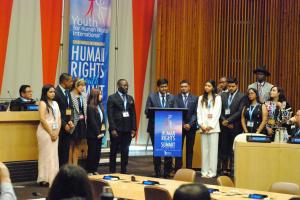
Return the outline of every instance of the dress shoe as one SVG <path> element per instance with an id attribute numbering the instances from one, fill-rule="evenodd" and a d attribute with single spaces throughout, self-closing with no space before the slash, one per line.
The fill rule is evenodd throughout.
<path id="1" fill-rule="evenodd" d="M 42 187 L 49 187 L 49 183 L 44 181 L 40 182 L 39 181 L 39 185 Z"/>

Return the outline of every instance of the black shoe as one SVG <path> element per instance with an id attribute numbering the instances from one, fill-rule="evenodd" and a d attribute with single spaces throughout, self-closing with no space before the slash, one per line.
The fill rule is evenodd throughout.
<path id="1" fill-rule="evenodd" d="M 39 185 L 42 187 L 49 187 L 49 183 L 44 181 L 40 182 L 39 181 Z"/>

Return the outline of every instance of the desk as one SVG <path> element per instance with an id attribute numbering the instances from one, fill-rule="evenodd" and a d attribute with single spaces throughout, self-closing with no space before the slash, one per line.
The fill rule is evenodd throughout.
<path id="1" fill-rule="evenodd" d="M 115 197 L 128 199 L 145 200 L 144 191 L 144 185 L 140 183 L 144 180 L 152 180 L 157 181 L 161 184 L 159 186 L 169 191 L 169 192 L 173 198 L 175 190 L 181 185 L 185 184 L 189 184 L 188 182 L 178 181 L 166 179 L 153 178 L 149 177 L 139 176 L 135 176 L 137 182 L 131 182 L 131 175 L 117 174 L 112 174 L 121 178 L 117 181 L 108 181 L 111 187 Z M 205 185 L 209 188 L 215 188 L 221 191 L 215 194 L 212 194 L 212 199 L 223 200 L 229 200 L 244 199 L 247 194 L 253 193 L 266 194 L 274 200 L 285 200 L 290 199 L 294 195 L 290 195 L 275 193 L 265 192 L 250 190 L 218 186 L 214 185 Z M 88 177 L 91 180 L 103 179 L 103 175 L 96 175 Z M 232 191 L 240 194 L 230 195 L 234 193 Z"/>
<path id="2" fill-rule="evenodd" d="M 300 145 L 294 144 L 265 143 L 254 143 L 238 142 L 235 147 L 235 183 L 236 187 L 248 188 L 267 191 L 272 183 L 280 181 L 287 182 L 292 182 L 296 183 L 300 186 L 300 169 L 299 165 L 300 161 Z"/>
<path id="3" fill-rule="evenodd" d="M 0 112 L 0 161 L 3 162 L 21 161 L 30 160 L 38 160 L 38 151 L 36 133 L 37 127 L 39 123 L 39 115 L 38 111 L 24 111 L 20 112 Z"/>

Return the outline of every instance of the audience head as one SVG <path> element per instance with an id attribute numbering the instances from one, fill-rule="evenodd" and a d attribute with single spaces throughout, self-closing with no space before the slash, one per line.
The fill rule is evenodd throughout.
<path id="1" fill-rule="evenodd" d="M 46 102 L 49 100 L 53 100 L 55 96 L 55 90 L 54 86 L 50 84 L 47 84 L 42 87 L 42 91 L 40 100 Z"/>
<path id="2" fill-rule="evenodd" d="M 175 192 L 174 195 L 173 200 L 210 200 L 210 194 L 207 188 L 202 184 L 198 184 L 194 183 L 196 184 L 188 184 L 180 186 Z"/>
<path id="3" fill-rule="evenodd" d="M 260 103 L 259 98 L 258 92 L 257 90 L 253 88 L 249 88 L 247 92 L 248 100 L 250 104 L 255 100 L 259 103 Z"/>
<path id="4" fill-rule="evenodd" d="M 221 77 L 219 80 L 218 87 L 219 89 L 225 91 L 227 88 L 227 83 L 228 85 L 227 78 L 225 77 Z"/>
<path id="5" fill-rule="evenodd" d="M 129 88 L 128 81 L 125 79 L 119 79 L 117 82 L 118 91 L 123 94 L 127 94 L 128 92 L 128 86 Z"/>
<path id="6" fill-rule="evenodd" d="M 157 81 L 157 85 L 158 91 L 162 94 L 166 94 L 168 91 L 168 80 L 164 78 L 159 79 Z"/>
<path id="7" fill-rule="evenodd" d="M 85 89 L 86 83 L 84 79 L 79 78 L 75 78 L 73 81 L 72 89 L 70 90 L 75 91 L 76 91 L 76 93 L 80 94 L 85 91 Z"/>
<path id="8" fill-rule="evenodd" d="M 62 73 L 59 78 L 59 84 L 65 89 L 71 89 L 72 85 L 73 85 L 73 81 L 72 76 L 67 73 Z"/>
<path id="9" fill-rule="evenodd" d="M 265 81 L 267 76 L 270 76 L 270 72 L 267 70 L 265 66 L 260 66 L 258 67 L 253 71 L 256 75 L 256 80 L 261 83 Z"/>
<path id="10" fill-rule="evenodd" d="M 65 166 L 61 167 L 57 175 L 54 180 L 49 192 L 48 197 L 49 200 L 58 200 L 71 198 L 75 197 L 80 198 L 84 198 L 87 200 L 92 200 L 93 198 L 92 189 L 86 173 L 81 167 L 73 165 L 63 165 Z"/>
<path id="11" fill-rule="evenodd" d="M 32 90 L 30 85 L 21 85 L 19 89 L 19 93 L 20 97 L 22 97 L 28 100 L 31 100 L 32 98 Z"/>
<path id="12" fill-rule="evenodd" d="M 92 89 L 89 95 L 87 104 L 95 108 L 97 108 L 98 104 L 99 106 L 102 101 L 102 91 L 99 89 L 93 88 L 95 89 Z"/>
<path id="13" fill-rule="evenodd" d="M 281 87 L 275 86 L 273 86 L 270 91 L 270 99 L 271 101 L 276 99 L 280 102 L 286 101 L 286 97 L 285 96 L 284 91 Z"/>
<path id="14" fill-rule="evenodd" d="M 227 88 L 230 94 L 231 92 L 231 94 L 234 93 L 238 88 L 238 82 L 236 78 L 230 78 L 226 81 L 228 82 L 227 87 Z"/>
<path id="15" fill-rule="evenodd" d="M 210 80 L 206 82 L 204 88 L 204 92 L 208 94 L 209 93 L 216 94 L 217 92 L 216 84 L 214 80 Z"/>
<path id="16" fill-rule="evenodd" d="M 180 83 L 180 87 L 181 93 L 186 94 L 190 92 L 190 84 L 188 80 L 182 80 Z"/>

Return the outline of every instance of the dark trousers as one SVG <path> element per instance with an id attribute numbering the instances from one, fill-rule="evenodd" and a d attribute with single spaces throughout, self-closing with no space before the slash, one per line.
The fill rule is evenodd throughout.
<path id="1" fill-rule="evenodd" d="M 120 150 L 121 156 L 121 173 L 125 173 L 124 174 L 128 171 L 126 169 L 128 162 L 129 147 L 131 142 L 131 133 L 129 132 L 118 132 L 118 136 L 116 137 L 112 137 L 111 133 L 110 136 L 110 143 L 111 141 L 110 148 L 110 173 L 115 173 L 116 171 L 116 158 L 118 151 L 119 150 Z"/>
<path id="2" fill-rule="evenodd" d="M 66 133 L 65 131 L 61 131 L 59 137 L 58 151 L 59 157 L 59 165 L 60 167 L 64 165 L 64 164 L 68 164 L 69 158 L 69 151 L 71 139 L 71 137 L 70 133 Z"/>
<path id="3" fill-rule="evenodd" d="M 87 142 L 88 147 L 87 164 L 87 172 L 90 173 L 97 172 L 97 167 L 98 169 L 99 162 L 101 155 L 102 138 L 100 139 L 89 139 L 88 137 Z"/>
<path id="4" fill-rule="evenodd" d="M 169 176 L 171 171 L 172 171 L 172 157 L 164 157 L 164 175 L 165 177 Z M 153 154 L 153 158 L 154 170 L 155 172 L 157 177 L 160 177 L 161 175 L 161 157 L 154 157 L 154 153 Z M 153 151 L 154 151 L 154 133 L 152 133 L 154 132 L 150 133 L 151 143 L 152 141 Z"/>
<path id="5" fill-rule="evenodd" d="M 193 149 L 195 140 L 195 136 L 196 132 L 195 130 L 186 131 L 188 130 L 183 129 L 182 136 L 182 149 L 184 144 L 184 140 L 186 137 L 186 168 L 187 168 L 191 169 L 192 167 L 193 153 Z M 176 171 L 181 168 L 182 168 L 182 157 L 177 157 L 175 160 L 175 169 Z"/>
<path id="6" fill-rule="evenodd" d="M 220 169 L 222 170 L 230 169 L 232 169 L 233 165 L 233 145 L 234 139 L 238 133 L 240 133 L 239 131 L 230 129 L 222 126 L 222 129 L 220 135 L 219 134 L 220 140 L 220 152 L 219 150 L 220 156 L 219 155 L 220 161 Z"/>

